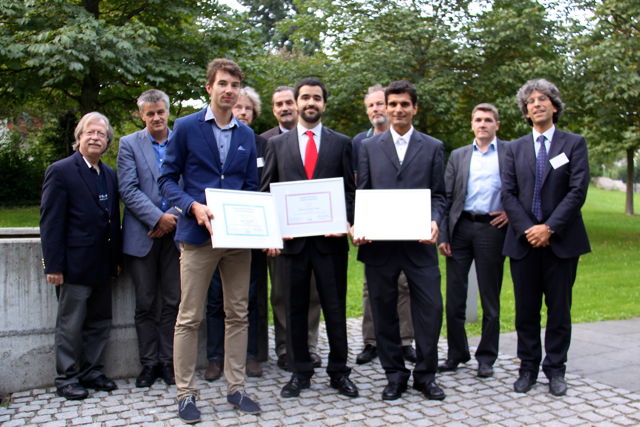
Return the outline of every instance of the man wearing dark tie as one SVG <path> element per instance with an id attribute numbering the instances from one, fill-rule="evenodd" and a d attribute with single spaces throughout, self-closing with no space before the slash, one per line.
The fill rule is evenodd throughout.
<path id="1" fill-rule="evenodd" d="M 359 154 L 358 189 L 431 189 L 431 238 L 418 241 L 367 241 L 365 236 L 361 239 L 355 239 L 353 243 L 360 245 L 358 259 L 364 263 L 373 317 L 379 357 L 388 381 L 381 396 L 385 400 L 397 400 L 406 389 L 411 372 L 404 364 L 397 309 L 398 291 L 397 283 L 400 273 L 404 271 L 409 283 L 410 301 L 417 353 L 417 360 L 413 373 L 413 388 L 423 393 L 426 398 L 433 400 L 444 400 L 445 394 L 435 381 L 437 366 L 437 346 L 442 320 L 442 299 L 440 289 L 440 274 L 435 244 L 438 236 L 438 226 L 445 208 L 444 163 L 444 143 L 413 128 L 412 121 L 418 110 L 417 92 L 414 86 L 406 81 L 395 81 L 385 89 L 385 99 L 391 127 L 388 131 L 364 141 Z"/>
<path id="2" fill-rule="evenodd" d="M 575 281 L 579 256 L 591 250 L 580 210 L 585 201 L 589 180 L 589 171 L 585 137 L 556 129 L 555 125 L 564 108 L 558 87 L 543 79 L 529 80 L 517 93 L 518 104 L 528 124 L 533 128 L 533 132 L 510 143 L 506 151 L 505 166 L 502 172 L 502 195 L 509 222 L 503 253 L 509 257 L 514 285 L 518 347 L 517 353 L 520 360 L 519 377 L 514 385 L 515 392 L 526 393 L 536 383 L 541 360 L 543 372 L 549 380 L 549 392 L 556 396 L 565 395 L 567 384 L 564 377 L 571 332 L 571 316 L 572 288 Z M 547 308 L 547 318 L 545 338 L 545 357 L 542 362 L 540 315 L 543 297 Z"/>
<path id="3" fill-rule="evenodd" d="M 288 279 L 287 318 L 287 343 L 289 360 L 293 373 L 290 380 L 281 391 L 281 397 L 294 397 L 299 395 L 302 389 L 309 388 L 314 370 L 308 347 L 309 282 L 313 273 L 324 314 L 330 350 L 327 367 L 331 386 L 341 394 L 350 397 L 358 397 L 358 389 L 349 378 L 350 369 L 347 365 L 348 348 L 346 326 L 346 306 L 348 243 L 346 235 L 327 235 L 295 238 L 285 241 L 281 256 L 282 277 Z M 343 177 L 348 222 L 353 222 L 354 194 L 354 184 L 351 161 L 351 142 L 349 138 L 322 125 L 321 118 L 325 110 L 328 93 L 323 83 L 313 78 L 305 78 L 295 86 L 295 97 L 299 113 L 297 128 L 267 141 L 266 153 L 261 185 L 261 191 L 268 191 L 270 183 L 310 179 Z M 270 248 L 269 255 L 276 255 L 281 252 Z"/>
<path id="4" fill-rule="evenodd" d="M 438 366 L 438 372 L 455 371 L 458 365 L 471 359 L 464 325 L 465 321 L 469 270 L 474 260 L 482 308 L 482 336 L 475 354 L 478 363 L 477 376 L 488 377 L 493 375 L 493 365 L 498 355 L 499 332 L 500 292 L 502 283 L 504 258 L 502 250 L 508 218 L 502 207 L 500 169 L 504 161 L 505 143 L 495 137 L 500 124 L 497 107 L 484 103 L 476 106 L 472 111 L 471 129 L 476 137 L 472 144 L 454 150 L 449 159 L 445 173 L 445 182 L 447 194 L 447 208 L 441 226 L 439 250 L 446 258 L 447 277 L 446 304 L 448 354 L 446 362 Z"/>

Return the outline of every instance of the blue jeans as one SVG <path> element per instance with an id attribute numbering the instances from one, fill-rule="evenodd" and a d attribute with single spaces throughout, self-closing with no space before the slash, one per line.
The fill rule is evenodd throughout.
<path id="1" fill-rule="evenodd" d="M 222 361 L 224 357 L 224 343 L 225 327 L 224 323 L 225 317 L 224 310 L 222 284 L 219 272 L 217 269 L 214 274 L 208 291 L 206 315 L 207 327 L 207 344 L 206 348 L 208 361 Z M 249 321 L 247 355 L 247 359 L 256 359 L 258 352 L 258 322 L 257 299 L 257 282 L 252 268 L 249 290 L 248 321 Z"/>

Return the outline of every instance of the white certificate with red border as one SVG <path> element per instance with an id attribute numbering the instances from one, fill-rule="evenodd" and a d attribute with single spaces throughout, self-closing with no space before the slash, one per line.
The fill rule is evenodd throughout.
<path id="1" fill-rule="evenodd" d="M 319 179 L 271 183 L 270 190 L 274 198 L 276 210 L 278 214 L 280 229 L 283 237 L 296 237 L 347 233 L 348 227 L 346 216 L 346 208 L 343 178 Z"/>
<path id="2" fill-rule="evenodd" d="M 386 189 L 382 190 L 356 190 L 355 201 L 354 238 L 363 238 L 367 240 L 426 240 L 431 239 L 431 197 L 429 189 Z"/>

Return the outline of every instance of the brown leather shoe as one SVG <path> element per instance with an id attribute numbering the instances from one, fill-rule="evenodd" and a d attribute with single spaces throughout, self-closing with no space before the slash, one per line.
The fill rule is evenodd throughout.
<path id="1" fill-rule="evenodd" d="M 257 360 L 253 359 L 247 359 L 246 364 L 246 373 L 248 377 L 260 377 L 263 375 L 263 371 L 261 365 Z"/>
<path id="2" fill-rule="evenodd" d="M 204 376 L 205 380 L 209 381 L 213 381 L 219 379 L 222 374 L 223 364 L 223 360 L 214 360 L 209 363 L 206 369 Z"/>
<path id="3" fill-rule="evenodd" d="M 310 353 L 310 357 L 314 368 L 318 368 L 322 367 L 322 360 L 320 356 L 316 353 Z"/>

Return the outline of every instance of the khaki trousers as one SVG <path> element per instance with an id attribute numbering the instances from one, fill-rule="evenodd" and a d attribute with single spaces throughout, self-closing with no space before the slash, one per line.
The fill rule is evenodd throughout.
<path id="1" fill-rule="evenodd" d="M 402 344 L 404 346 L 412 345 L 414 335 L 410 305 L 410 298 L 408 282 L 404 272 L 401 272 L 398 281 L 398 302 L 397 306 Z M 363 316 L 362 331 L 363 341 L 365 345 L 369 344 L 376 347 L 375 333 L 370 303 L 369 300 L 367 282 L 365 276 L 363 288 Z"/>
<path id="2" fill-rule="evenodd" d="M 181 244 L 180 268 L 181 282 L 181 300 L 174 333 L 174 366 L 178 400 L 188 396 L 199 394 L 195 385 L 195 370 L 197 359 L 199 326 L 204 316 L 208 289 L 215 269 L 219 267 L 222 281 L 225 318 L 225 342 L 224 375 L 227 381 L 229 395 L 244 388 L 248 332 L 248 298 L 250 274 L 251 251 L 247 249 L 213 249 L 210 242 L 201 245 Z"/>

